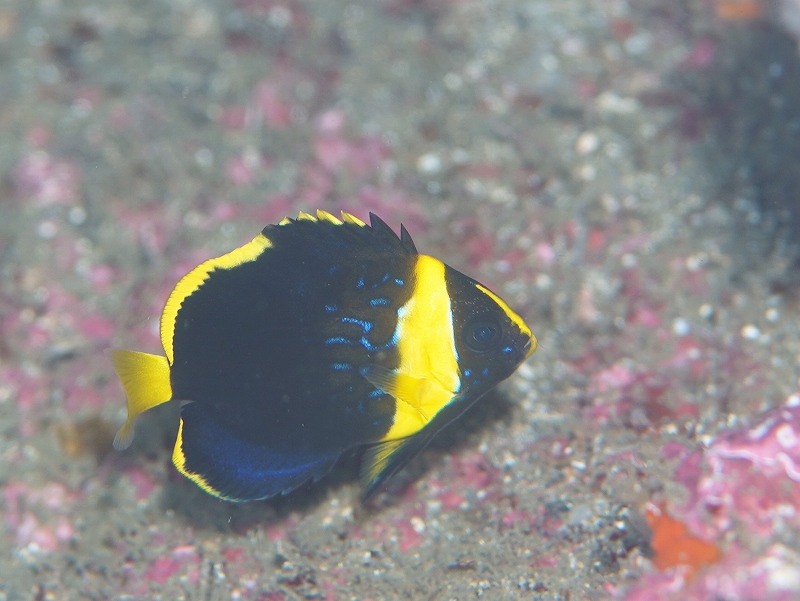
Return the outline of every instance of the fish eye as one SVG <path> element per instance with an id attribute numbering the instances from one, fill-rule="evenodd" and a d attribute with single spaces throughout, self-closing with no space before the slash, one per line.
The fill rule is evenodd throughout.
<path id="1" fill-rule="evenodd" d="M 500 324 L 493 319 L 482 316 L 473 319 L 466 323 L 462 331 L 462 338 L 469 348 L 477 352 L 484 352 L 492 349 L 499 343 L 502 337 L 502 329 Z"/>

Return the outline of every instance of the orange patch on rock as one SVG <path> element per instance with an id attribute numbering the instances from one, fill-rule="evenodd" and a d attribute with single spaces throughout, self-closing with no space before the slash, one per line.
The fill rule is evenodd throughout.
<path id="1" fill-rule="evenodd" d="M 663 507 L 647 508 L 646 519 L 653 533 L 651 545 L 654 552 L 653 563 L 659 570 L 666 570 L 675 567 L 684 566 L 687 574 L 687 579 L 692 577 L 699 568 L 716 563 L 721 557 L 721 550 L 715 545 L 705 541 L 689 533 L 686 526 L 678 520 L 670 516 Z"/>

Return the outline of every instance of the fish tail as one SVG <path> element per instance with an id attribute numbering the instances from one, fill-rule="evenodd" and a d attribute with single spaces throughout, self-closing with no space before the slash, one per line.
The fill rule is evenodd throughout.
<path id="1" fill-rule="evenodd" d="M 118 450 L 125 450 L 132 442 L 134 431 L 133 425 L 136 417 L 147 410 L 170 400 L 172 396 L 170 381 L 170 367 L 167 357 L 134 351 L 116 349 L 111 352 L 111 360 L 123 386 L 127 399 L 127 420 L 117 433 L 113 442 L 113 447 Z"/>

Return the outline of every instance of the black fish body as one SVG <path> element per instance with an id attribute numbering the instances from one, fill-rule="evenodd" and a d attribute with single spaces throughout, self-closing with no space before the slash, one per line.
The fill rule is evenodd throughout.
<path id="1" fill-rule="evenodd" d="M 129 351 L 114 351 L 114 362 L 128 396 L 129 417 L 114 443 L 118 449 L 130 444 L 133 419 L 144 410 L 169 400 L 185 401 L 172 460 L 178 469 L 211 494 L 234 501 L 261 499 L 288 492 L 308 480 L 322 477 L 345 450 L 368 444 L 362 468 L 362 482 L 365 496 L 415 455 L 435 433 L 516 368 L 535 348 L 535 339 L 520 318 L 488 289 L 435 259 L 419 254 L 404 227 L 400 236 L 372 214 L 370 226 L 343 212 L 341 220 L 323 211 L 266 227 L 253 241 L 221 257 L 207 261 L 182 278 L 169 297 L 160 321 L 165 357 Z"/>

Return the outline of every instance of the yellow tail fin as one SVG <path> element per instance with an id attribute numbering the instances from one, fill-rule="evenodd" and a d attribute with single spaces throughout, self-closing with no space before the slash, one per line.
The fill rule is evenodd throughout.
<path id="1" fill-rule="evenodd" d="M 134 431 L 133 426 L 135 418 L 140 414 L 147 410 L 170 400 L 172 396 L 170 381 L 170 367 L 166 357 L 140 352 L 116 349 L 112 351 L 111 358 L 126 395 L 128 415 L 125 423 L 118 432 L 113 443 L 114 449 L 123 450 L 129 446 L 133 438 Z"/>

